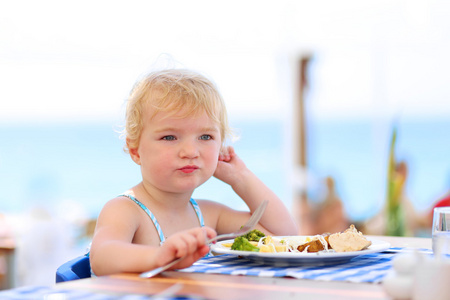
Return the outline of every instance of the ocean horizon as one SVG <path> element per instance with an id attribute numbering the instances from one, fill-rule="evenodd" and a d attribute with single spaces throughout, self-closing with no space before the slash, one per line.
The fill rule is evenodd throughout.
<path id="1" fill-rule="evenodd" d="M 72 207 L 66 203 L 79 205 L 88 216 L 95 219 L 105 202 L 140 182 L 140 169 L 122 149 L 123 145 L 115 126 L 106 122 L 79 124 L 50 123 L 39 125 L 0 125 L 0 188 L 4 191 L 1 196 L 0 213 L 20 213 L 35 207 L 43 207 L 56 213 Z M 309 191 L 311 201 L 320 201 L 324 188 L 317 183 L 327 176 L 333 176 L 336 182 L 337 191 L 351 220 L 360 221 L 373 216 L 384 204 L 388 147 L 391 128 L 387 126 L 376 129 L 367 119 L 342 121 L 310 122 L 308 135 L 309 172 L 317 179 Z M 399 123 L 398 129 L 397 157 L 408 162 L 410 174 L 407 183 L 407 195 L 418 210 L 425 210 L 444 193 L 450 190 L 450 120 L 417 120 Z M 232 145 L 251 170 L 261 178 L 289 207 L 293 203 L 295 194 L 292 161 L 287 155 L 286 147 L 292 147 L 293 142 L 285 132 L 286 124 L 281 120 L 239 120 L 230 125 L 239 130 L 241 138 Z M 194 192 L 193 198 L 205 198 L 227 204 L 236 209 L 245 209 L 245 205 L 234 193 L 229 186 L 213 178 Z"/>

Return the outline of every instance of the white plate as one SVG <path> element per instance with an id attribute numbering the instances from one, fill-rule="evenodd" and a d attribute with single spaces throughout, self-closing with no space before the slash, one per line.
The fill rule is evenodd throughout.
<path id="1" fill-rule="evenodd" d="M 232 250 L 221 245 L 224 243 L 232 243 L 234 240 L 228 240 L 219 242 L 211 246 L 211 251 L 215 254 L 230 254 L 242 257 L 253 261 L 281 265 L 290 265 L 294 264 L 299 265 L 313 265 L 317 266 L 342 263 L 346 262 L 358 256 L 380 252 L 389 249 L 390 245 L 388 242 L 366 238 L 372 242 L 372 245 L 365 250 L 348 252 L 336 252 L 332 251 L 328 252 L 323 251 L 315 253 L 297 253 L 293 252 L 275 253 L 265 253 L 245 251 L 240 251 Z M 284 237 L 276 237 L 280 239 Z"/>

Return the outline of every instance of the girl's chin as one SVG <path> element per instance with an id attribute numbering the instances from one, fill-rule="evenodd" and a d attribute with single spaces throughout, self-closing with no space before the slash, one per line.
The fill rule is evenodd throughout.
<path id="1" fill-rule="evenodd" d="M 192 177 L 188 178 L 186 177 L 172 181 L 169 183 L 165 182 L 160 185 L 160 189 L 168 192 L 175 193 L 193 193 L 194 190 L 206 182 L 210 177 L 206 178 L 201 178 L 192 176 Z"/>
<path id="2" fill-rule="evenodd" d="M 193 193 L 195 189 L 196 189 L 204 183 L 204 182 L 195 184 L 190 185 L 180 186 L 176 189 L 178 190 L 182 193 Z"/>
<path id="3" fill-rule="evenodd" d="M 178 185 L 170 187 L 167 189 L 165 190 L 175 193 L 193 193 L 195 189 L 202 185 L 203 183 L 203 182 L 201 183 L 194 183 L 190 184 Z"/>

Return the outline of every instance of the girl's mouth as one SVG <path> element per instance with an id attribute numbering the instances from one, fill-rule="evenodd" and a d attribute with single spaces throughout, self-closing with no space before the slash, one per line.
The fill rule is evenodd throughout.
<path id="1" fill-rule="evenodd" d="M 181 172 L 186 173 L 191 173 L 198 169 L 199 168 L 198 166 L 188 165 L 189 166 L 185 166 L 179 169 Z"/>

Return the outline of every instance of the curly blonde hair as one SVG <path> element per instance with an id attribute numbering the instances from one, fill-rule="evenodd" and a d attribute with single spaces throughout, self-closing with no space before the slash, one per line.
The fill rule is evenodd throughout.
<path id="1" fill-rule="evenodd" d="M 228 119 L 225 104 L 215 85 L 203 75 L 189 70 L 181 69 L 169 69 L 150 73 L 146 76 L 135 85 L 131 92 L 127 102 L 125 121 L 125 128 L 121 135 L 126 138 L 128 144 L 124 145 L 124 151 L 128 152 L 130 148 L 137 148 L 144 124 L 143 118 L 146 108 L 151 107 L 154 113 L 148 117 L 152 118 L 159 112 L 169 112 L 170 116 L 177 114 L 182 110 L 186 113 L 180 117 L 182 118 L 195 115 L 204 112 L 215 122 L 219 125 L 222 142 L 223 145 L 227 138 L 231 136 L 231 130 L 228 124 Z"/>

